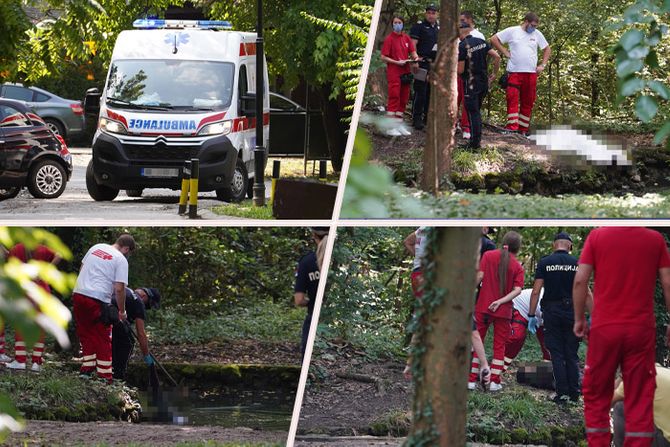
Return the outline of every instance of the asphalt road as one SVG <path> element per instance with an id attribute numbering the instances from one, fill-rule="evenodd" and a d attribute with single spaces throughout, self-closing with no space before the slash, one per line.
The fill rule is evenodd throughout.
<path id="1" fill-rule="evenodd" d="M 33 198 L 25 187 L 16 198 L 0 202 L 0 221 L 18 221 L 51 225 L 65 225 L 69 222 L 102 223 L 109 226 L 115 222 L 126 225 L 130 219 L 135 223 L 155 224 L 157 220 L 176 225 L 186 225 L 204 220 L 236 220 L 240 218 L 213 214 L 210 209 L 223 203 L 217 199 L 215 192 L 203 192 L 198 195 L 198 220 L 178 215 L 179 192 L 168 189 L 146 189 L 140 198 L 129 198 L 123 190 L 113 202 L 96 202 L 88 194 L 85 182 L 85 171 L 91 157 L 89 148 L 72 148 L 74 168 L 72 178 L 68 183 L 64 192 L 59 198 L 47 200 Z M 270 182 L 266 180 L 266 194 L 269 199 Z"/>

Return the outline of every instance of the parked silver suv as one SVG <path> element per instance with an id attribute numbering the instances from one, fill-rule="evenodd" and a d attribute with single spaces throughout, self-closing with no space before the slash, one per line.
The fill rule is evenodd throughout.
<path id="1" fill-rule="evenodd" d="M 10 99 L 23 101 L 39 115 L 46 123 L 52 132 L 69 140 L 76 139 L 82 136 L 85 132 L 85 126 L 83 109 L 80 101 L 65 99 L 42 89 L 35 87 L 26 87 L 21 84 L 5 83 L 0 86 L 0 97 Z"/>

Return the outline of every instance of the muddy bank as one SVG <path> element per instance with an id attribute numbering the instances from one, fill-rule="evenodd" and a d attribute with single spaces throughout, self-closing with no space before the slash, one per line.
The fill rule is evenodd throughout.
<path id="1" fill-rule="evenodd" d="M 359 438 L 368 443 L 358 445 L 401 445 L 401 438 L 407 435 L 411 427 L 412 385 L 402 376 L 403 362 L 390 360 L 370 362 L 350 347 L 320 355 L 313 360 L 300 418 L 298 433 L 305 445 L 354 445 L 338 437 L 374 436 L 383 438 Z M 516 366 L 503 375 L 504 390 L 497 393 L 474 391 L 469 394 L 467 430 L 469 441 L 499 445 L 576 445 L 585 440 L 582 402 L 559 407 L 549 400 L 553 392 L 521 385 L 516 382 Z"/>
<path id="2" fill-rule="evenodd" d="M 154 446 L 170 446 L 186 442 L 203 442 L 207 441 L 220 442 L 240 442 L 259 443 L 268 442 L 283 445 L 287 437 L 287 432 L 277 432 L 257 431 L 243 428 L 225 429 L 214 426 L 175 426 L 140 424 L 134 424 L 119 422 L 95 422 L 79 423 L 40 421 L 28 421 L 25 432 L 12 434 L 4 445 L 11 446 L 36 446 L 95 445 L 104 444 L 112 446 L 117 446 L 131 444 L 144 444 Z"/>
<path id="3" fill-rule="evenodd" d="M 652 143 L 653 135 L 619 135 L 613 139 L 631 151 L 634 165 L 624 167 L 602 166 L 580 166 L 578 170 L 574 165 L 579 161 L 574 157 L 550 157 L 547 152 L 534 146 L 533 142 L 519 135 L 502 135 L 495 128 L 484 127 L 481 150 L 456 149 L 452 156 L 452 174 L 449 180 L 452 188 L 473 192 L 553 195 L 574 193 L 593 194 L 611 193 L 616 194 L 642 194 L 670 188 L 670 178 L 665 174 L 670 163 L 670 153 Z M 415 131 L 411 136 L 390 138 L 376 133 L 372 134 L 374 152 L 371 161 L 383 164 L 392 169 L 395 180 L 408 186 L 416 186 L 419 182 L 422 169 L 422 156 L 427 134 L 423 131 Z M 458 143 L 465 142 L 459 138 Z"/>

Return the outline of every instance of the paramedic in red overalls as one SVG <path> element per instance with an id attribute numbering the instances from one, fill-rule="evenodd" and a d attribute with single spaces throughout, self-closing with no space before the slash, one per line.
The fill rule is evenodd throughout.
<path id="1" fill-rule="evenodd" d="M 513 311 L 511 325 L 510 337 L 505 349 L 505 370 L 508 369 L 523 347 L 525 343 L 530 315 L 534 315 L 536 319 L 535 331 L 528 331 L 535 334 L 539 343 L 542 354 L 543 360 L 548 361 L 552 360 L 550 354 L 545 345 L 544 328 L 541 308 L 537 305 L 535 312 L 530 312 L 531 299 L 532 289 L 524 289 L 513 301 Z M 540 291 L 539 303 L 542 300 L 543 288 Z"/>
<path id="2" fill-rule="evenodd" d="M 410 59 L 417 60 L 418 56 L 412 39 L 402 31 L 404 26 L 404 19 L 398 15 L 394 15 L 392 25 L 394 30 L 384 41 L 381 53 L 381 58 L 387 65 L 388 102 L 387 114 L 398 121 L 387 133 L 390 136 L 410 135 L 410 131 L 403 123 L 403 117 L 410 95 L 410 86 L 412 81 L 410 64 L 406 61 Z M 404 76 L 408 78 L 403 81 Z"/>
<path id="3" fill-rule="evenodd" d="M 128 263 L 127 258 L 135 248 L 135 242 L 131 234 L 122 234 L 113 245 L 97 244 L 90 248 L 83 259 L 73 295 L 73 312 L 78 336 L 82 347 L 83 361 L 80 371 L 81 374 L 88 375 L 96 371 L 98 377 L 112 382 L 112 344 L 111 339 L 112 325 L 104 323 L 101 319 L 103 305 L 111 305 L 111 300 L 116 299 L 118 319 L 122 322 L 128 319 L 125 309 L 125 289 L 128 283 Z"/>
<path id="4" fill-rule="evenodd" d="M 407 250 L 414 258 L 413 263 L 413 267 L 411 275 L 411 286 L 414 297 L 418 300 L 421 300 L 423 289 L 423 261 L 426 252 L 428 233 L 431 227 L 420 227 L 408 235 L 402 243 Z M 403 374 L 407 380 L 411 379 L 411 357 L 408 357 Z M 414 346 L 416 339 L 416 335 L 414 333 L 410 344 Z"/>
<path id="5" fill-rule="evenodd" d="M 24 263 L 28 263 L 31 259 L 49 263 L 56 264 L 62 259 L 50 249 L 43 245 L 39 245 L 33 250 L 28 250 L 23 243 L 19 243 L 9 250 L 7 257 L 9 259 L 13 257 Z M 19 330 L 15 327 L 15 359 L 6 365 L 10 369 L 22 370 L 26 369 L 27 354 L 25 342 Z M 42 367 L 45 337 L 45 333 L 41 328 L 38 341 L 33 345 L 31 371 L 36 372 L 40 372 Z M 0 321 L 0 350 L 3 356 L 5 353 L 5 335 L 4 326 Z M 39 279 L 34 281 L 48 293 L 52 293 L 50 287 L 45 281 Z"/>
<path id="6" fill-rule="evenodd" d="M 522 25 L 507 28 L 499 32 L 491 38 L 492 45 L 505 56 L 509 59 L 507 66 L 508 78 L 508 85 L 506 89 L 507 105 L 507 129 L 528 136 L 532 110 L 536 97 L 536 89 L 537 77 L 545 69 L 551 54 L 550 46 L 541 32 L 537 28 L 539 24 L 539 18 L 535 13 L 529 12 L 524 18 Z M 538 57 L 537 52 L 538 48 L 543 50 L 542 64 L 537 64 Z M 509 44 L 509 50 L 502 45 Z M 519 110 L 519 101 L 521 105 Z"/>
<path id="7" fill-rule="evenodd" d="M 670 258 L 663 235 L 650 229 L 630 227 L 605 227 L 593 230 L 588 236 L 581 254 L 573 288 L 573 297 L 575 317 L 574 333 L 578 337 L 588 337 L 588 348 L 582 389 L 584 404 L 586 434 L 589 446 L 610 446 L 611 435 L 609 413 L 617 368 L 621 367 L 625 389 L 624 409 L 626 417 L 624 446 L 650 446 L 654 435 L 653 405 L 655 385 L 656 324 L 654 310 L 654 296 L 657 277 L 659 275 L 667 306 L 670 310 Z M 589 278 L 595 274 L 593 311 L 589 329 L 585 316 Z"/>
<path id="8" fill-rule="evenodd" d="M 502 389 L 501 380 L 501 375 L 504 369 L 505 348 L 510 336 L 512 312 L 512 300 L 520 294 L 524 281 L 524 269 L 515 257 L 521 247 L 521 237 L 518 233 L 511 231 L 504 235 L 501 249 L 488 251 L 484 253 L 480 261 L 479 270 L 477 274 L 477 282 L 481 281 L 481 287 L 475 308 L 475 317 L 477 328 L 483 341 L 489 327 L 492 323 L 494 328 L 493 357 L 491 364 L 491 382 L 489 386 L 489 391 L 498 391 Z M 479 369 L 479 359 L 473 354 L 471 372 L 468 385 L 468 389 L 475 389 L 478 378 L 475 371 Z"/>

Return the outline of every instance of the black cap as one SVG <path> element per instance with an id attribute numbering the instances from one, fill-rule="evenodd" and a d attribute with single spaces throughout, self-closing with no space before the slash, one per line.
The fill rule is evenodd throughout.
<path id="1" fill-rule="evenodd" d="M 323 236 L 329 233 L 329 227 L 310 227 L 310 230 L 314 233 L 320 236 Z"/>
<path id="2" fill-rule="evenodd" d="M 155 310 L 160 308 L 160 304 L 161 296 L 159 290 L 155 288 L 140 288 L 148 295 L 148 300 L 149 308 Z"/>
<path id="3" fill-rule="evenodd" d="M 438 10 L 437 6 L 436 5 L 431 3 L 432 4 L 427 5 L 425 10 L 428 11 L 433 11 L 437 12 Z"/>
<path id="4" fill-rule="evenodd" d="M 571 242 L 572 244 L 572 240 L 569 234 L 565 232 L 560 232 L 556 234 L 554 238 L 554 241 L 561 240 L 567 240 Z"/>

